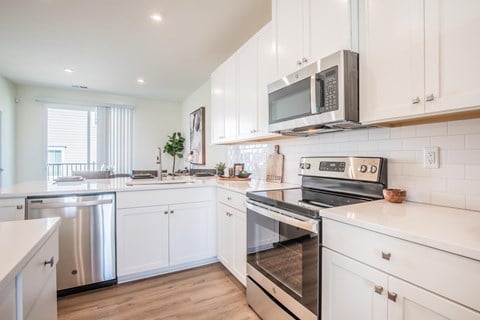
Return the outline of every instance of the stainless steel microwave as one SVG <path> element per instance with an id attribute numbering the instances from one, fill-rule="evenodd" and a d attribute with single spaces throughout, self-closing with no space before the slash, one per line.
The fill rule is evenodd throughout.
<path id="1" fill-rule="evenodd" d="M 343 50 L 337 52 L 309 65 L 304 68 L 273 83 L 268 86 L 269 118 L 269 131 L 277 133 L 292 135 L 305 135 L 354 128 L 360 126 L 358 122 L 359 118 L 358 63 L 358 53 Z"/>

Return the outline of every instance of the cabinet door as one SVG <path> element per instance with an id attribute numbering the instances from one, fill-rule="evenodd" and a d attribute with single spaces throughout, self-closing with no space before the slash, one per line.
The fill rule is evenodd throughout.
<path id="1" fill-rule="evenodd" d="M 257 101 L 258 94 L 257 90 L 258 86 L 258 77 L 257 52 L 258 46 L 256 38 L 252 38 L 237 52 L 238 74 L 237 96 L 238 106 L 238 133 L 239 137 L 248 137 L 256 133 L 257 129 Z"/>
<path id="2" fill-rule="evenodd" d="M 169 208 L 169 226 L 170 266 L 201 260 L 215 256 L 215 218 L 212 206 L 210 202 L 203 202 L 199 203 L 195 203 L 171 205 Z"/>
<path id="3" fill-rule="evenodd" d="M 136 273 L 148 271 L 169 266 L 168 243 L 168 206 L 156 206 L 154 207 L 148 207 L 121 209 L 117 209 L 117 234 L 118 276 L 123 276 Z"/>
<path id="4" fill-rule="evenodd" d="M 211 80 L 211 103 L 212 111 L 211 118 L 212 130 L 211 134 L 212 138 L 212 143 L 221 143 L 224 138 L 225 134 L 225 69 L 223 65 L 221 65 L 212 73 Z"/>
<path id="5" fill-rule="evenodd" d="M 296 70 L 301 66 L 304 55 L 304 1 L 280 0 L 274 0 L 272 3 L 272 19 L 274 23 L 278 69 L 278 76 L 279 78 Z"/>
<path id="6" fill-rule="evenodd" d="M 322 319 L 327 320 L 356 320 L 360 319 L 365 320 L 387 320 L 387 305 L 386 296 L 388 276 L 385 274 L 358 262 L 325 248 L 322 248 Z"/>
<path id="7" fill-rule="evenodd" d="M 2 319 L 9 320 L 16 320 L 16 296 L 15 281 L 12 281 L 5 286 L 0 292 L 0 314 Z"/>
<path id="8" fill-rule="evenodd" d="M 17 199 L 6 199 L 0 200 L 0 222 L 4 221 L 25 220 L 25 198 L 19 198 Z"/>
<path id="9" fill-rule="evenodd" d="M 309 43 L 310 52 L 304 54 L 309 57 L 309 62 L 313 62 L 321 58 L 331 54 L 341 49 L 348 50 L 352 50 L 352 34 L 357 30 L 357 26 L 353 28 L 352 23 L 357 19 L 352 20 L 356 15 L 356 6 L 352 7 L 352 3 L 358 0 L 348 0 L 344 1 L 332 0 L 307 0 L 309 18 L 308 21 L 308 28 L 306 34 L 307 40 Z"/>
<path id="10" fill-rule="evenodd" d="M 233 266 L 234 253 L 233 249 L 234 231 L 233 216 L 232 211 L 233 209 L 218 202 L 217 209 L 217 232 L 218 236 L 217 241 L 217 254 L 218 258 L 227 268 L 231 269 Z"/>
<path id="11" fill-rule="evenodd" d="M 56 270 L 53 271 L 47 281 L 44 285 L 29 313 L 28 315 L 24 315 L 26 320 L 36 320 L 40 319 L 57 320 L 57 297 L 56 274 Z M 3 320 L 3 314 L 2 317 Z"/>
<path id="12" fill-rule="evenodd" d="M 235 274 L 239 281 L 246 285 L 246 257 L 247 253 L 246 244 L 246 213 L 234 209 L 233 215 L 234 221 L 234 256 L 233 267 Z"/>
<path id="13" fill-rule="evenodd" d="M 227 139 L 234 139 L 237 134 L 237 68 L 237 56 L 233 55 L 224 63 L 225 71 L 225 137 Z"/>
<path id="14" fill-rule="evenodd" d="M 442 320 L 451 319 L 476 320 L 480 320 L 480 313 L 475 312 L 451 301 L 443 298 L 413 285 L 393 277 L 389 277 L 389 283 L 388 318 L 390 320 Z"/>
<path id="15" fill-rule="evenodd" d="M 459 2 L 454 0 L 425 0 L 425 48 L 426 52 L 425 65 L 426 74 L 425 93 L 426 105 L 426 112 L 434 112 L 476 106 L 480 105 L 480 60 L 480 43 L 475 39 L 480 29 L 480 0 L 467 0 Z"/>
<path id="16" fill-rule="evenodd" d="M 360 122 L 371 123 L 393 118 L 405 117 L 424 113 L 424 28 L 423 1 L 413 0 L 396 1 L 374 0 L 360 0 L 359 9 L 360 96 Z"/>

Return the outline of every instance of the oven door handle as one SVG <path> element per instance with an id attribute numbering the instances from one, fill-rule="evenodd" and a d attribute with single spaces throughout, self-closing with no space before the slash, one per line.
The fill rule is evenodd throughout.
<path id="1" fill-rule="evenodd" d="M 318 234 L 318 229 L 319 221 L 314 219 L 310 219 L 293 213 L 287 212 L 283 210 L 275 208 L 275 211 L 256 204 L 256 202 L 248 199 L 245 203 L 246 208 L 251 210 L 258 214 L 262 215 L 271 219 L 290 225 L 294 226 L 299 228 L 313 233 Z M 286 214 L 282 214 L 283 211 Z"/>

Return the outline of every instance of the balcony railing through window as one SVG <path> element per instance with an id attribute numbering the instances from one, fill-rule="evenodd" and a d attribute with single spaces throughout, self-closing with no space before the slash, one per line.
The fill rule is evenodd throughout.
<path id="1" fill-rule="evenodd" d="M 59 177 L 66 176 L 72 176 L 74 171 L 94 171 L 99 169 L 96 161 L 91 163 L 47 163 L 47 174 L 48 180 L 53 180 Z"/>

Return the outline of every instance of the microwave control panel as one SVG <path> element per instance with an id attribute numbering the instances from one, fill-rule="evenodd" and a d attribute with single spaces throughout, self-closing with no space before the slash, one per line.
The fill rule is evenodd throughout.
<path id="1" fill-rule="evenodd" d="M 317 74 L 316 78 L 317 82 L 317 102 L 320 113 L 338 110 L 339 109 L 338 102 L 338 66 L 335 66 Z"/>

